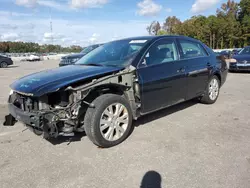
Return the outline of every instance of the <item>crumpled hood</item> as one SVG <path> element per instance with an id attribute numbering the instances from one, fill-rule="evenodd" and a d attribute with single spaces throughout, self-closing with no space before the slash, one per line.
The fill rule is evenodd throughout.
<path id="1" fill-rule="evenodd" d="M 19 79 L 9 86 L 15 91 L 26 94 L 31 94 L 38 97 L 48 93 L 54 92 L 63 87 L 69 86 L 71 84 L 93 78 L 96 76 L 101 75 L 112 73 L 123 69 L 120 67 L 94 66 L 76 65 L 71 65 L 69 66 L 61 67 L 32 74 Z"/>
<path id="2" fill-rule="evenodd" d="M 244 60 L 249 61 L 250 61 L 250 55 L 235 55 L 232 57 L 238 61 L 246 61 Z"/>

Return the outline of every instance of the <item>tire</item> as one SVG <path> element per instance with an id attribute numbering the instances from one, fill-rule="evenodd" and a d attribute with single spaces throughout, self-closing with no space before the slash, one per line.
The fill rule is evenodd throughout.
<path id="1" fill-rule="evenodd" d="M 9 65 L 5 62 L 1 62 L 0 65 L 1 68 L 7 68 L 8 66 Z"/>
<path id="2" fill-rule="evenodd" d="M 132 129 L 132 112 L 129 104 L 127 100 L 121 96 L 113 94 L 106 94 L 96 98 L 92 103 L 96 106 L 93 108 L 88 108 L 84 120 L 84 127 L 86 134 L 91 141 L 96 145 L 103 148 L 107 148 L 112 147 L 121 143 L 128 137 Z M 127 122 L 123 124 L 119 118 L 124 118 L 124 122 Z M 113 139 L 104 138 L 105 136 L 111 138 L 111 134 Z M 107 122 L 107 124 L 102 124 L 102 122 Z M 110 111 L 114 112 L 112 116 Z M 101 126 L 103 129 L 101 132 Z M 119 110 L 122 109 L 122 111 Z"/>
<path id="3" fill-rule="evenodd" d="M 43 133 L 43 131 L 33 128 L 33 133 L 38 136 L 41 136 Z"/>
<path id="4" fill-rule="evenodd" d="M 217 76 L 214 75 L 209 81 L 207 85 L 206 90 L 204 96 L 202 96 L 201 101 L 202 103 L 204 103 L 204 104 L 214 104 L 217 100 L 220 92 L 220 81 Z M 215 92 L 216 91 L 216 89 L 214 90 L 215 93 L 214 93 L 216 95 L 212 96 L 212 94 L 210 93 L 210 91 L 209 91 L 210 89 L 208 88 L 213 87 L 212 85 L 215 81 L 217 86 L 217 92 Z M 215 85 L 214 87 L 216 87 Z"/>

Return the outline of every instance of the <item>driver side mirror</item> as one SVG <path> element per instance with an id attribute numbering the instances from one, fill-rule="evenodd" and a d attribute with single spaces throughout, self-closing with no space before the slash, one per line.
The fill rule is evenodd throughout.
<path id="1" fill-rule="evenodd" d="M 141 64 L 143 66 L 141 67 L 146 67 L 146 65 L 147 67 L 146 58 L 144 58 Z"/>
<path id="2" fill-rule="evenodd" d="M 147 59 L 149 58 L 149 54 L 148 52 L 141 63 L 141 67 L 147 67 Z"/>

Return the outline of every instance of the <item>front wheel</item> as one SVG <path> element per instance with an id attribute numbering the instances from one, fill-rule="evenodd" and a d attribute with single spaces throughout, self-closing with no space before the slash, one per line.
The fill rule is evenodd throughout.
<path id="1" fill-rule="evenodd" d="M 92 103 L 96 106 L 93 108 L 89 107 L 85 115 L 84 124 L 85 131 L 89 139 L 96 145 L 104 148 L 108 148 L 119 144 L 123 142 L 129 135 L 132 128 L 132 113 L 128 101 L 123 97 L 118 95 L 112 94 L 106 94 L 96 98 Z"/>
<path id="2" fill-rule="evenodd" d="M 219 95 L 220 89 L 220 82 L 217 76 L 214 75 L 210 80 L 208 83 L 204 96 L 201 98 L 201 102 L 207 104 L 214 104 L 217 100 Z"/>
<path id="3" fill-rule="evenodd" d="M 1 62 L 0 65 L 1 68 L 7 68 L 8 66 L 9 65 L 5 62 Z"/>

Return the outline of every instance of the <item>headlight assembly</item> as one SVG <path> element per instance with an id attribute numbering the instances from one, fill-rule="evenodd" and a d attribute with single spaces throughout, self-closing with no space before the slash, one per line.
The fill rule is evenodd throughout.
<path id="1" fill-rule="evenodd" d="M 230 59 L 230 63 L 237 63 L 237 60 L 235 59 Z"/>

